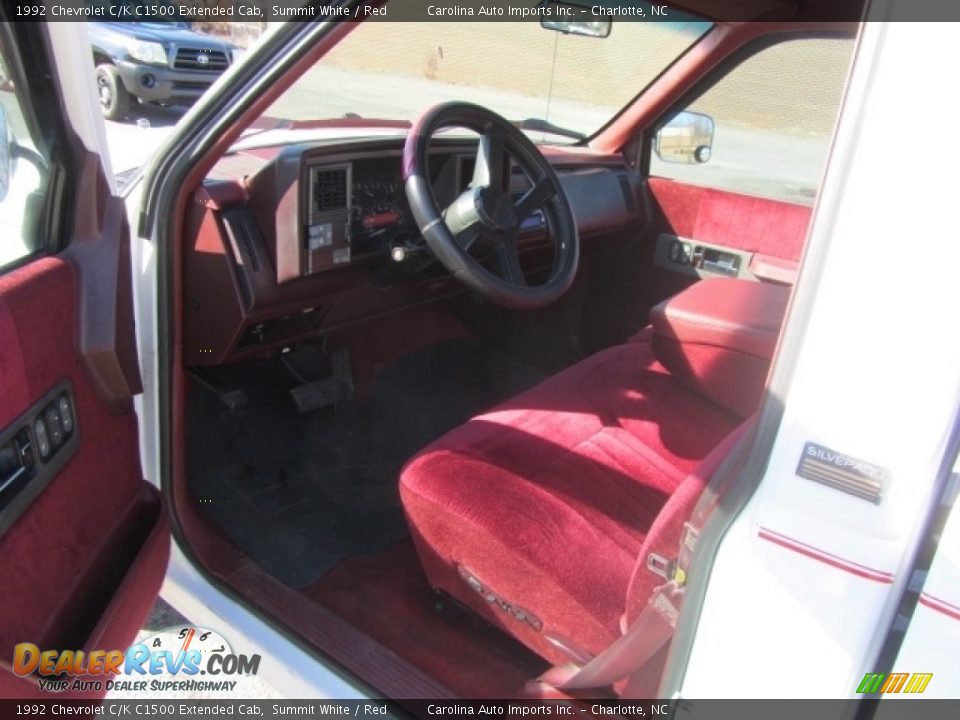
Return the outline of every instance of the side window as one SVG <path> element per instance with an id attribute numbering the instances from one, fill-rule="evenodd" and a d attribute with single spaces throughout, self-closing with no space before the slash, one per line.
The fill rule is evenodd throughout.
<path id="1" fill-rule="evenodd" d="M 0 46 L 0 268 L 40 250 L 43 246 L 36 230 L 36 220 L 42 204 L 44 180 L 45 150 L 30 126 L 22 92 L 18 92 L 17 81 L 10 62 L 11 58 L 6 47 Z"/>
<path id="2" fill-rule="evenodd" d="M 816 197 L 840 106 L 854 44 L 852 39 L 819 39 L 807 38 L 782 42 L 751 55 L 684 108 L 658 133 L 651 156 L 650 174 L 717 189 L 812 205 Z M 700 136 L 689 152 L 682 152 L 682 137 Z"/>

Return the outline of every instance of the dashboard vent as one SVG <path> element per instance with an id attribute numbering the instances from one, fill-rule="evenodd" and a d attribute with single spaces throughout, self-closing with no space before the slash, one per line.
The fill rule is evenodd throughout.
<path id="1" fill-rule="evenodd" d="M 334 168 L 314 168 L 313 173 L 313 191 L 314 211 L 319 212 L 348 209 L 348 171 L 346 167 L 336 167 Z"/>
<path id="2" fill-rule="evenodd" d="M 628 212 L 634 215 L 637 211 L 637 204 L 633 189 L 627 176 L 619 172 L 617 176 Z"/>

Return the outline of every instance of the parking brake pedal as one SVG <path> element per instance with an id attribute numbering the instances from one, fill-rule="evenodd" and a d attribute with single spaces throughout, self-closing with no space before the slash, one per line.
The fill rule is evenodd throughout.
<path id="1" fill-rule="evenodd" d="M 244 407 L 248 404 L 248 397 L 246 392 L 242 389 L 230 389 L 222 387 L 220 384 L 210 372 L 202 368 L 191 368 L 187 370 L 187 374 L 201 386 L 214 394 L 225 406 L 231 410 L 237 410 Z"/>
<path id="2" fill-rule="evenodd" d="M 290 394 L 300 412 L 305 413 L 332 405 L 337 405 L 353 399 L 354 390 L 349 352 L 346 347 L 334 350 L 329 354 L 329 358 L 332 374 L 327 377 L 300 385 L 291 389 Z"/>

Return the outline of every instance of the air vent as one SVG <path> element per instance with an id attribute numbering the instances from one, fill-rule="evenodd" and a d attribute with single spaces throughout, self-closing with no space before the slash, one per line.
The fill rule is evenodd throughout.
<path id="1" fill-rule="evenodd" d="M 637 205 L 633 189 L 627 176 L 619 172 L 617 176 L 627 209 L 629 213 L 634 214 L 637 212 Z"/>
<path id="2" fill-rule="evenodd" d="M 261 268 L 259 258 L 255 249 L 254 238 L 255 229 L 251 227 L 252 219 L 246 210 L 223 213 L 222 219 L 229 238 L 233 241 L 235 253 L 239 264 L 243 266 L 245 258 L 249 258 L 252 272 L 259 272 Z"/>
<path id="3" fill-rule="evenodd" d="M 313 192 L 314 212 L 320 212 L 348 209 L 348 169 L 344 167 L 336 167 L 334 168 L 314 168 L 312 186 Z"/>

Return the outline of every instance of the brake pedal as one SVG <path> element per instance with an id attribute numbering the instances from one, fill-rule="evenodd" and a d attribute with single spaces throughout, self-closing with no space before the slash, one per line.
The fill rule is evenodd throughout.
<path id="1" fill-rule="evenodd" d="M 332 374 L 327 377 L 302 384 L 290 390 L 290 394 L 300 413 L 306 413 L 330 406 L 336 406 L 352 400 L 354 393 L 351 364 L 348 349 L 344 347 L 336 349 L 330 353 L 329 360 Z"/>

